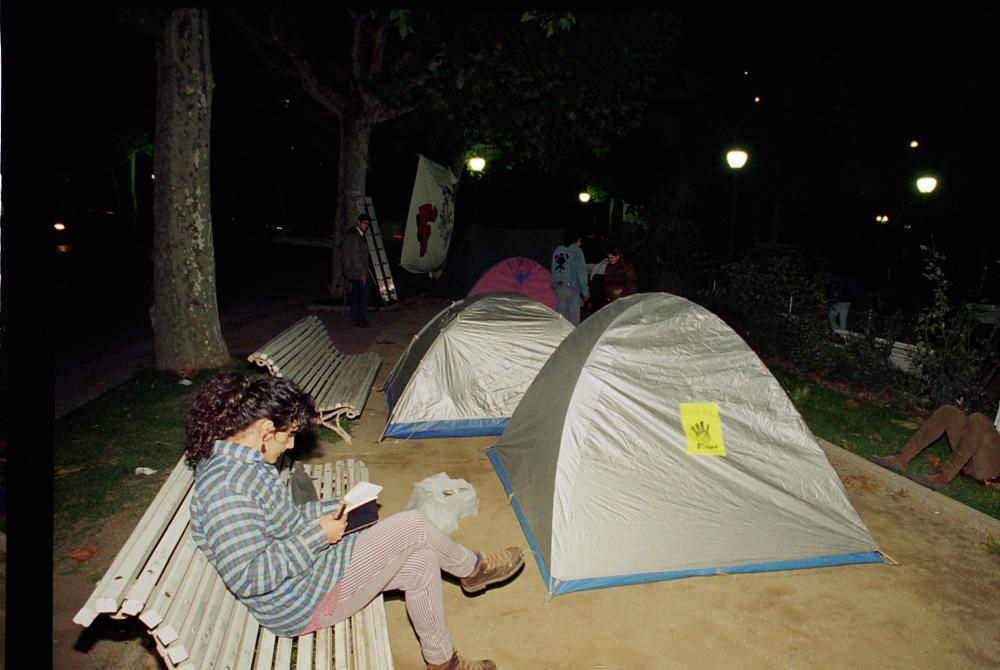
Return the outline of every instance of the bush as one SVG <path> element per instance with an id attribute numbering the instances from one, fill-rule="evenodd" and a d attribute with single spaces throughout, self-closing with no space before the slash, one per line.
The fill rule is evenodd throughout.
<path id="1" fill-rule="evenodd" d="M 925 254 L 923 277 L 929 281 L 931 292 L 929 300 L 916 317 L 915 332 L 918 338 L 918 355 L 914 361 L 920 371 L 917 388 L 930 408 L 951 403 L 968 411 L 981 411 L 991 417 L 996 410 L 996 399 L 988 396 L 987 385 L 1000 363 L 1000 337 L 997 325 L 979 324 L 967 303 L 955 305 L 949 294 L 950 285 L 943 269 L 945 258 L 933 245 L 920 247 Z"/>
<path id="2" fill-rule="evenodd" d="M 780 245 L 761 245 L 747 251 L 735 262 L 727 266 L 715 292 L 706 298 L 705 304 L 723 318 L 759 353 L 782 359 L 800 370 L 818 374 L 833 380 L 873 390 L 885 390 L 888 385 L 901 391 L 909 390 L 906 375 L 893 366 L 889 358 L 892 344 L 901 328 L 899 315 L 881 318 L 874 309 L 854 316 L 853 321 L 861 324 L 856 337 L 844 342 L 832 338 L 825 310 L 825 291 L 830 279 L 830 274 L 812 270 L 796 248 Z"/>
<path id="3" fill-rule="evenodd" d="M 787 359 L 798 367 L 807 362 L 812 369 L 818 351 L 829 345 L 829 329 L 825 318 L 816 308 L 822 302 L 823 282 L 807 268 L 797 248 L 770 244 L 755 247 L 747 251 L 735 262 L 725 267 L 714 292 L 706 297 L 707 306 L 721 316 L 755 349 Z"/>

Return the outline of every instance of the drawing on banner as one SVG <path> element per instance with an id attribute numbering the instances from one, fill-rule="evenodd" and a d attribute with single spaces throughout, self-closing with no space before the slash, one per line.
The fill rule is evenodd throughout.
<path id="1" fill-rule="evenodd" d="M 458 180 L 448 169 L 420 155 L 407 221 L 400 261 L 401 267 L 413 273 L 438 273 L 444 264 L 454 228 L 454 210 L 455 186 Z"/>

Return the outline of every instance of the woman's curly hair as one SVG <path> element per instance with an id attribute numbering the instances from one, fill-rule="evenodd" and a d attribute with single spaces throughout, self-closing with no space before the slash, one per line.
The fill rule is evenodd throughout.
<path id="1" fill-rule="evenodd" d="M 279 432 L 295 426 L 301 429 L 308 428 L 315 422 L 317 415 L 313 400 L 294 383 L 287 379 L 265 375 L 251 376 L 238 372 L 223 372 L 208 380 L 194 398 L 186 431 L 185 457 L 192 468 L 210 455 L 215 441 L 231 436 L 263 418 L 271 420 Z"/>

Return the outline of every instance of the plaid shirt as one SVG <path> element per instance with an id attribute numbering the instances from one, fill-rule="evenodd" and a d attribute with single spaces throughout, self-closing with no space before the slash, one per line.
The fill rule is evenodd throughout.
<path id="1" fill-rule="evenodd" d="M 346 568 L 355 538 L 354 534 L 346 536 L 334 545 L 330 545 L 318 521 L 319 516 L 338 510 L 339 498 L 296 505 L 287 486 L 282 482 L 276 468 L 264 461 L 260 451 L 220 440 L 214 444 L 212 455 L 198 464 L 195 475 L 195 488 L 191 503 L 191 534 L 196 544 L 218 571 L 227 587 L 252 613 L 261 625 L 276 635 L 296 636 L 305 628 L 322 599 L 334 586 Z"/>

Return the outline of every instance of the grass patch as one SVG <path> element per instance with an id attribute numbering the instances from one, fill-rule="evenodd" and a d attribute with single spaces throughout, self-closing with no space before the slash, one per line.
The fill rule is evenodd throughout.
<path id="1" fill-rule="evenodd" d="M 202 383 L 218 371 L 203 371 L 193 378 L 191 386 L 180 384 L 176 373 L 147 369 L 141 371 L 128 381 L 54 421 L 53 524 L 53 542 L 57 555 L 76 548 L 63 546 L 71 537 L 74 541 L 97 534 L 110 516 L 126 512 L 139 519 L 183 454 L 184 433 L 191 401 Z M 256 368 L 235 357 L 232 368 L 254 374 L 261 374 Z M 327 443 L 341 439 L 332 431 L 323 429 L 317 437 Z M 157 470 L 153 475 L 136 474 L 138 466 Z"/>
<path id="2" fill-rule="evenodd" d="M 872 455 L 885 456 L 896 452 L 903 447 L 920 425 L 922 421 L 906 408 L 892 403 L 857 399 L 833 389 L 805 380 L 780 367 L 772 366 L 771 370 L 815 435 L 865 458 Z M 957 476 L 941 493 L 995 518 L 1000 518 L 1000 492 L 963 476 Z M 942 437 L 910 463 L 908 472 L 935 472 L 936 466 L 949 458 L 951 450 L 946 437 Z"/>
<path id="3" fill-rule="evenodd" d="M 71 533 L 78 536 L 96 533 L 105 519 L 119 512 L 142 511 L 162 485 L 182 454 L 186 417 L 194 389 L 212 373 L 206 372 L 193 379 L 194 385 L 181 385 L 176 374 L 154 370 L 144 370 L 125 383 L 55 421 L 54 426 L 54 499 L 53 503 L 54 543 L 59 546 Z M 135 474 L 136 467 L 147 467 L 158 471 L 153 475 Z"/>

